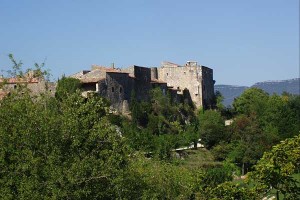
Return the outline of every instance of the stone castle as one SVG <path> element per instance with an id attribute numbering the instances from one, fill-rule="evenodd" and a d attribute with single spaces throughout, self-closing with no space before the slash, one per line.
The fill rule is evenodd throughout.
<path id="1" fill-rule="evenodd" d="M 95 92 L 111 101 L 112 107 L 118 111 L 123 113 L 128 111 L 131 99 L 131 95 L 133 90 L 138 101 L 148 101 L 150 97 L 148 92 L 152 89 L 158 87 L 162 90 L 163 94 L 167 94 L 168 91 L 173 101 L 178 102 L 187 101 L 194 104 L 198 108 L 202 107 L 205 108 L 212 106 L 214 94 L 214 89 L 213 70 L 207 67 L 199 65 L 193 61 L 188 61 L 184 66 L 168 62 L 163 62 L 160 67 L 146 68 L 148 67 L 135 66 L 137 65 L 122 69 L 113 67 L 106 67 L 93 65 L 91 70 L 83 70 L 71 76 L 80 80 L 84 91 L 83 94 L 87 94 L 89 92 Z"/>

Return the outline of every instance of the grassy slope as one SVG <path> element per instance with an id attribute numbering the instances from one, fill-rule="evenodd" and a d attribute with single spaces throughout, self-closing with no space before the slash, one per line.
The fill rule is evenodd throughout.
<path id="1" fill-rule="evenodd" d="M 181 165 L 182 165 L 187 168 L 193 169 L 204 168 L 212 167 L 213 166 L 219 165 L 222 163 L 214 161 L 212 154 L 206 149 L 204 148 L 199 148 L 196 150 L 186 150 L 179 152 L 181 156 L 181 161 L 182 159 Z"/>

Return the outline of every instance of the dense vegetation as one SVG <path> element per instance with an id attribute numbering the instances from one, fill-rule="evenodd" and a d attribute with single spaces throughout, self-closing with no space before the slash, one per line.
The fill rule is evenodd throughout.
<path id="1" fill-rule="evenodd" d="M 168 95 L 163 95 L 160 89 L 153 89 L 150 102 L 138 102 L 132 93 L 131 117 L 123 117 L 109 112 L 109 102 L 95 94 L 85 98 L 81 96 L 80 85 L 76 80 L 64 77 L 58 83 L 56 98 L 45 93 L 38 97 L 31 97 L 25 87 L 21 87 L 0 101 L 0 199 L 7 199 L 261 199 L 270 194 L 287 199 L 299 199 L 299 184 L 297 180 L 300 164 L 300 97 L 286 94 L 280 96 L 268 94 L 259 89 L 251 88 L 234 101 L 234 108 L 230 111 L 222 106 L 222 97 L 219 92 L 216 96 L 216 108 L 212 110 L 194 110 L 190 104 L 172 102 Z M 178 151 L 174 149 L 197 143 L 200 137 L 205 149 Z M 233 118 L 233 123 L 226 127 L 224 123 L 225 118 Z M 245 181 L 238 177 L 249 171 Z M 204 165 L 204 154 L 211 160 Z M 195 163 L 190 164 L 191 158 Z"/>

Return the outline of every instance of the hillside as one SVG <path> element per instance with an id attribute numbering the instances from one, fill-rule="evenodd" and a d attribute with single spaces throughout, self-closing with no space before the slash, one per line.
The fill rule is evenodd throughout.
<path id="1" fill-rule="evenodd" d="M 255 87 L 260 88 L 264 90 L 270 94 L 276 93 L 278 94 L 282 94 L 283 92 L 287 92 L 293 94 L 300 94 L 300 90 L 299 86 L 300 84 L 300 80 L 299 78 L 295 78 L 295 79 L 271 81 L 258 82 L 251 86 L 251 87 Z M 224 102 L 223 102 L 225 106 L 230 106 L 235 98 L 241 95 L 245 89 L 250 88 L 246 86 L 221 85 L 215 85 L 215 91 L 220 91 L 224 97 Z"/>
<path id="2" fill-rule="evenodd" d="M 276 93 L 278 94 L 282 94 L 283 91 L 293 94 L 300 94 L 299 87 L 300 83 L 300 79 L 299 78 L 295 78 L 295 79 L 284 80 L 278 81 L 268 81 L 255 83 L 252 87 L 255 87 L 260 88 L 264 90 L 270 94 Z"/>
<path id="3" fill-rule="evenodd" d="M 231 105 L 234 99 L 235 98 L 241 95 L 243 91 L 247 89 L 249 87 L 243 86 L 225 85 L 215 85 L 215 91 L 220 91 L 224 98 L 223 104 L 226 106 L 227 106 Z"/>

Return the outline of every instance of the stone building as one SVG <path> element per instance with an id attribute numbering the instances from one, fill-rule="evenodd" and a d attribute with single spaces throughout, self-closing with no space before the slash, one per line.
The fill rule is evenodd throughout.
<path id="1" fill-rule="evenodd" d="M 196 64 L 198 63 L 193 61 L 188 61 L 184 66 L 180 66 L 180 65 L 168 62 L 163 62 L 160 68 L 152 68 L 153 74 L 153 78 L 167 82 L 167 86 L 177 89 L 177 93 L 182 94 L 185 96 L 188 95 L 191 100 L 195 103 L 196 107 L 210 107 L 212 104 L 212 100 L 214 96 L 214 85 L 215 81 L 213 79 L 213 70 L 207 67 Z"/>
<path id="2" fill-rule="evenodd" d="M 93 65 L 91 70 L 84 70 L 71 76 L 80 80 L 85 94 L 89 92 L 95 92 L 102 96 L 107 98 L 111 102 L 111 106 L 118 111 L 123 113 L 128 111 L 132 93 L 134 92 L 138 101 L 148 101 L 150 97 L 149 91 L 153 88 L 159 87 L 165 95 L 169 92 L 173 101 L 180 102 L 184 100 L 190 101 L 190 103 L 194 103 L 196 107 L 207 107 L 211 106 L 214 93 L 214 89 L 213 70 L 207 67 L 200 66 L 195 62 L 187 62 L 187 65 L 182 66 L 168 62 L 163 62 L 161 67 L 148 68 L 134 65 L 130 67 L 121 69 L 112 67 L 111 68 L 107 67 Z"/>
<path id="3" fill-rule="evenodd" d="M 30 71 L 30 72 L 24 75 L 24 77 L 22 77 L 0 78 L 0 84 L 2 85 L 0 91 L 0 99 L 4 98 L 5 96 L 10 94 L 13 90 L 17 90 L 19 86 L 23 85 L 24 87 L 25 85 L 28 90 L 29 88 L 30 95 L 35 96 L 46 92 L 52 96 L 56 95 L 55 94 L 56 88 L 56 84 L 47 81 L 43 78 L 35 77 L 33 71 Z"/>
<path id="4" fill-rule="evenodd" d="M 129 111 L 129 106 L 132 94 L 134 91 L 137 101 L 149 101 L 149 92 L 152 88 L 159 87 L 164 91 L 168 90 L 167 89 L 167 83 L 161 81 L 155 80 L 151 80 L 151 69 L 149 68 L 138 66 L 133 66 L 122 70 L 120 69 L 104 67 L 96 67 L 94 65 L 91 71 L 85 70 L 75 74 L 71 76 L 80 80 L 82 84 L 83 93 L 84 95 L 89 92 L 95 92 L 102 96 L 107 98 L 110 102 L 112 107 L 118 111 L 124 113 Z"/>

